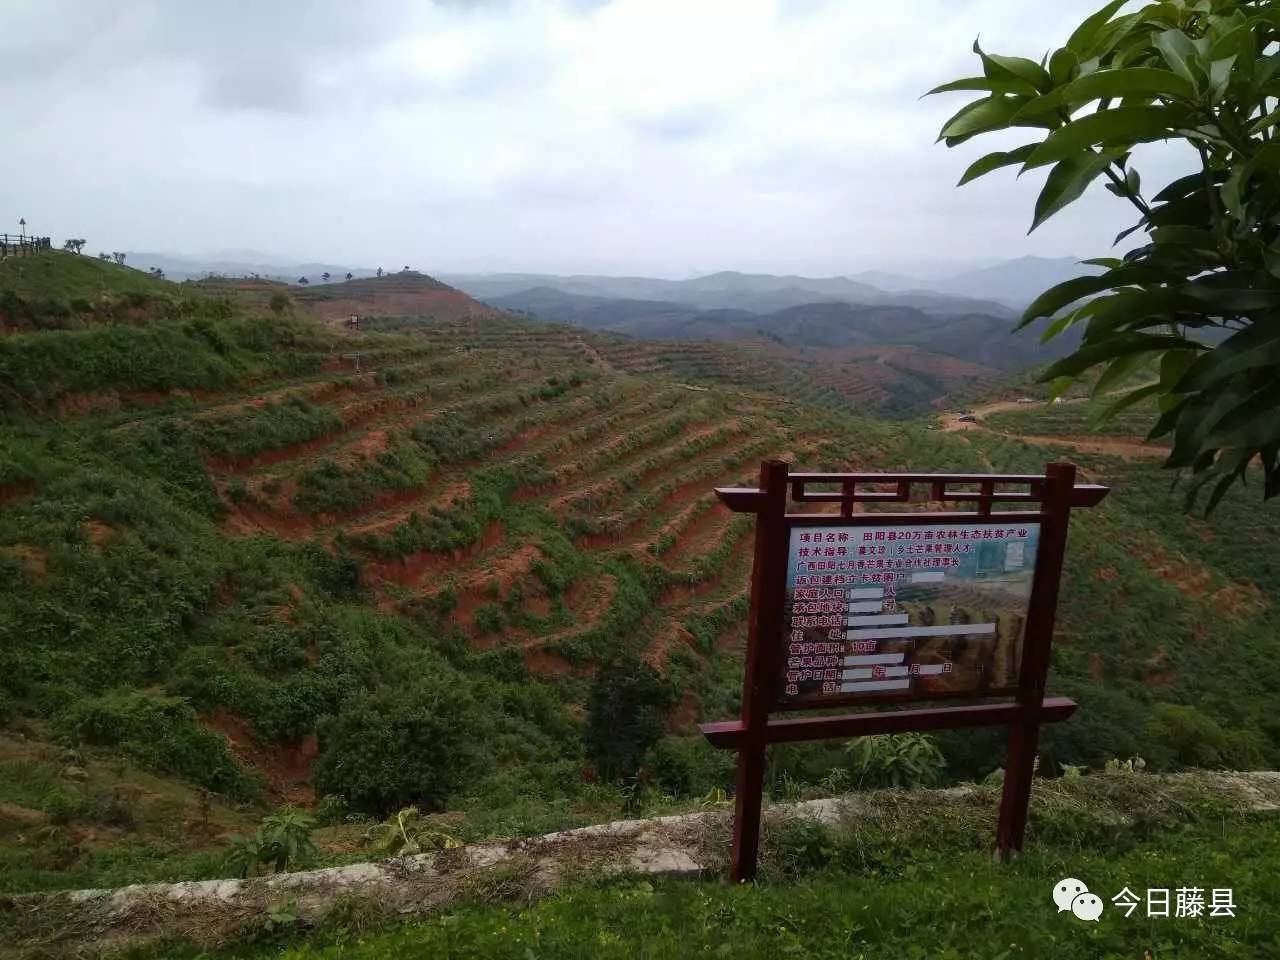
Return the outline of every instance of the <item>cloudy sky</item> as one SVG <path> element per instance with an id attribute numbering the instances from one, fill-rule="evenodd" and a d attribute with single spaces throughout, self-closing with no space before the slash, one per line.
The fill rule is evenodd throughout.
<path id="1" fill-rule="evenodd" d="M 1071 211 L 1026 237 L 1040 176 L 1000 173 L 959 190 L 953 186 L 968 162 L 999 143 L 971 143 L 951 151 L 933 142 L 942 120 L 965 102 L 963 93 L 918 100 L 934 84 L 977 72 L 969 46 L 979 33 L 987 50 L 1037 57 L 1061 42 L 1102 0 L 597 0 L 364 0 L 229 0 L 199 4 L 175 0 L 2 0 L 0 15 L 0 125 L 7 132 L 0 217 L 24 218 L 43 234 L 86 237 L 89 248 L 198 253 L 250 249 L 292 258 L 364 265 L 408 263 L 427 271 L 492 270 L 587 271 L 685 276 L 724 268 L 830 274 L 880 267 L 934 272 L 975 260 L 1022 254 L 1100 256 L 1131 213 L 1100 187 Z"/>

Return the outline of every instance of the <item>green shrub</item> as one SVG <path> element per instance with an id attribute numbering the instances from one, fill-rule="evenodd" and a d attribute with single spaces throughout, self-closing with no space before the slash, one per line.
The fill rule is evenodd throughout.
<path id="1" fill-rule="evenodd" d="M 662 738 L 664 713 L 673 705 L 675 698 L 670 687 L 655 670 L 632 654 L 624 654 L 617 657 L 600 669 L 593 681 L 588 701 L 588 718 L 585 739 L 587 751 L 602 776 L 610 779 L 633 776 L 640 770 L 645 754 Z"/>
<path id="2" fill-rule="evenodd" d="M 941 751 L 932 737 L 922 733 L 876 735 L 856 738 L 848 743 L 848 750 L 861 786 L 869 788 L 883 787 L 904 788 L 934 786 L 941 780 L 946 764 Z"/>
<path id="3" fill-rule="evenodd" d="M 486 604 L 476 609 L 474 617 L 474 626 L 479 635 L 493 634 L 501 630 L 505 626 L 506 620 L 502 607 L 495 604 Z"/>
<path id="4" fill-rule="evenodd" d="M 1213 719 L 1191 705 L 1157 704 L 1147 727 L 1147 734 L 1154 741 L 1169 751 L 1174 763 L 1185 767 L 1251 769 L 1263 766 L 1269 747 L 1264 736 L 1253 730 L 1227 731 Z"/>
<path id="5" fill-rule="evenodd" d="M 384 491 L 413 488 L 425 481 L 432 468 L 432 463 L 420 449 L 409 443 L 398 441 L 371 459 L 346 467 L 329 459 L 302 473 L 298 480 L 298 491 L 293 500 L 299 509 L 312 514 L 346 512 L 365 506 Z"/>
<path id="6" fill-rule="evenodd" d="M 414 440 L 426 448 L 443 464 L 476 458 L 496 444 L 498 435 L 492 431 L 475 427 L 457 418 L 451 417 L 443 417 L 414 426 L 411 434 Z"/>
<path id="7" fill-rule="evenodd" d="M 133 692 L 116 692 L 75 702 L 62 717 L 62 726 L 70 736 L 86 744 L 117 747 L 158 772 L 176 774 L 211 790 L 242 797 L 252 794 L 251 782 L 234 760 L 223 737 L 200 726 L 192 709 L 184 699 L 154 696 Z"/>
<path id="8" fill-rule="evenodd" d="M 647 763 L 656 784 L 662 791 L 678 798 L 700 797 L 717 788 L 727 789 L 732 785 L 734 776 L 734 758 L 732 752 L 712 748 L 702 736 L 690 737 L 663 737 L 649 752 Z"/>
<path id="9" fill-rule="evenodd" d="M 225 457 L 246 457 L 264 450 L 277 448 L 314 439 L 340 430 L 343 424 L 340 418 L 328 408 L 315 406 L 296 396 L 277 403 L 267 403 L 259 407 L 241 408 L 232 413 L 199 419 L 193 425 L 200 446 L 212 454 Z"/>
<path id="10" fill-rule="evenodd" d="M 225 867 L 242 877 L 255 876 L 268 867 L 278 872 L 305 867 L 318 853 L 311 837 L 315 822 L 310 816 L 292 807 L 287 807 L 263 819 L 254 835 L 237 839 L 226 859 Z"/>
<path id="11" fill-rule="evenodd" d="M 319 728 L 320 751 L 312 775 L 320 793 L 340 795 L 355 809 L 382 817 L 413 804 L 426 811 L 438 810 L 482 768 L 488 719 L 470 692 L 469 686 L 451 671 L 442 670 L 392 690 L 356 696 Z"/>

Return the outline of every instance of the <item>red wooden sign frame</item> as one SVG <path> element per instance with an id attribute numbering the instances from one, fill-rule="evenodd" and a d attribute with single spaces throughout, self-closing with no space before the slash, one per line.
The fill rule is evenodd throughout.
<path id="1" fill-rule="evenodd" d="M 996 841 L 997 855 L 1007 860 L 1023 843 L 1040 724 L 1067 719 L 1077 707 L 1070 699 L 1044 696 L 1071 507 L 1095 506 L 1108 494 L 1108 487 L 1075 483 L 1075 465 L 1051 462 L 1043 474 L 791 473 L 787 462 L 772 460 L 761 464 L 759 488 L 717 488 L 716 494 L 731 510 L 757 514 L 741 719 L 703 724 L 701 730 L 714 746 L 738 750 L 731 876 L 736 882 L 754 879 L 757 864 L 765 752 L 768 744 L 839 737 L 986 726 L 1008 726 L 1009 743 Z M 918 696 L 830 697 L 808 704 L 785 703 L 778 696 L 783 650 L 786 581 L 791 528 L 821 526 L 943 524 L 951 522 L 1039 524 L 1039 541 L 1023 637 L 1017 689 L 996 702 L 810 717 L 770 716 L 780 711 L 826 708 L 844 703 L 919 700 Z M 913 503 L 967 508 L 890 512 L 866 506 Z M 795 504 L 837 504 L 838 512 L 788 512 L 788 493 Z M 973 694 L 989 701 L 999 693 Z"/>

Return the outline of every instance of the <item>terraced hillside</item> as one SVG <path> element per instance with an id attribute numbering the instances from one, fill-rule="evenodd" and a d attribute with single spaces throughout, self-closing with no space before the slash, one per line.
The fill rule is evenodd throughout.
<path id="1" fill-rule="evenodd" d="M 1005 378 L 998 370 L 909 346 L 855 347 L 822 349 L 782 345 L 767 338 L 738 341 L 655 341 L 605 334 L 585 334 L 607 361 L 620 369 L 641 373 L 655 372 L 769 393 L 789 402 L 882 417 L 916 417 L 944 403 L 950 395 L 983 391 Z"/>
<path id="2" fill-rule="evenodd" d="M 761 458 L 781 456 L 804 468 L 1038 469 L 1049 456 L 1073 456 L 1117 493 L 1077 522 L 1052 685 L 1083 702 L 1080 718 L 1047 738 L 1044 769 L 1142 754 L 1153 766 L 1263 766 L 1280 758 L 1270 696 L 1280 683 L 1272 622 L 1280 575 L 1268 546 L 1280 532 L 1280 514 L 1239 493 L 1206 522 L 1185 520 L 1156 465 L 1030 443 L 1004 432 L 945 433 L 927 424 L 852 418 L 803 369 L 776 366 L 762 347 L 716 383 L 719 357 L 501 316 L 375 319 L 353 333 L 262 304 L 159 283 L 124 313 L 53 323 L 57 302 L 14 294 L 33 322 L 0 337 L 0 851 L 8 889 L 221 874 L 221 853 L 247 820 L 284 801 L 316 806 L 333 826 L 321 837 L 326 858 L 369 856 L 369 842 L 345 814 L 390 812 L 414 800 L 442 811 L 439 827 L 467 837 L 505 836 L 607 818 L 629 808 L 689 803 L 730 782 L 727 761 L 691 735 L 692 723 L 736 711 L 749 561 L 749 525 L 718 507 L 710 488 L 753 478 Z M 779 791 L 826 782 L 848 762 L 841 743 L 775 751 L 771 776 Z M 644 752 L 641 781 L 608 784 L 600 721 L 621 700 Z M 942 738 L 951 777 L 985 777 L 1000 752 L 994 735 Z"/>

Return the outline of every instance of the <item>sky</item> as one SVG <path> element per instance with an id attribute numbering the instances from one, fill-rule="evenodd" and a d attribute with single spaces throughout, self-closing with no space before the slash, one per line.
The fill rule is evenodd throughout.
<path id="1" fill-rule="evenodd" d="M 683 277 L 725 269 L 827 276 L 884 268 L 929 276 L 1004 257 L 1106 255 L 1113 235 L 1132 222 L 1132 211 L 1097 185 L 1073 208 L 1026 236 L 1043 173 L 1002 171 L 958 190 L 954 185 L 969 162 L 990 150 L 1016 146 L 1020 138 L 982 138 L 951 150 L 934 142 L 939 127 L 967 95 L 919 96 L 935 84 L 981 72 L 970 45 L 979 34 L 986 50 L 1036 58 L 1059 45 L 1102 0 L 508 0 L 311 0 L 221 0 L 216 5 L 163 0 L 3 0 L 0 9 L 0 127 L 7 132 L 0 216 L 55 238 L 86 237 L 86 250 L 136 250 L 198 255 L 259 250 L 286 261 L 415 267 L 426 272 L 588 272 Z M 1157 172 L 1179 173 L 1177 158 L 1157 149 L 1148 160 Z"/>

